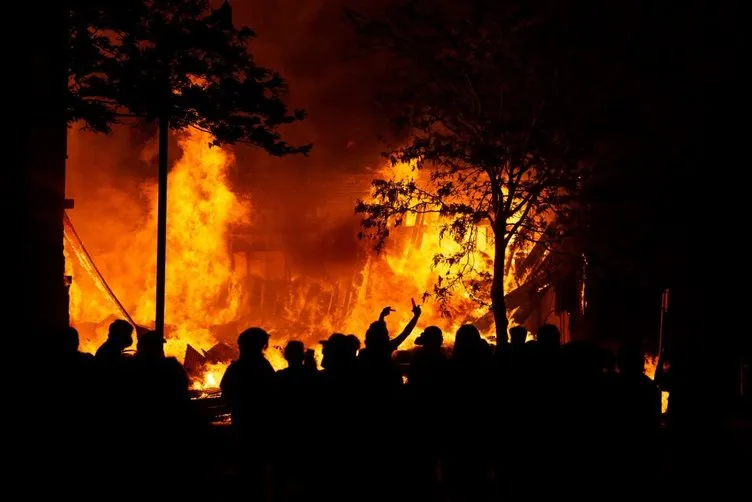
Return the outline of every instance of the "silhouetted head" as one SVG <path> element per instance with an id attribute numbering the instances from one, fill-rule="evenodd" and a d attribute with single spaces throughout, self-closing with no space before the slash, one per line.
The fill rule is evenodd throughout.
<path id="1" fill-rule="evenodd" d="M 629 344 L 623 347 L 619 350 L 617 357 L 617 363 L 620 374 L 629 375 L 638 375 L 644 373 L 644 369 L 645 361 L 643 352 L 638 346 Z"/>
<path id="2" fill-rule="evenodd" d="M 611 374 L 615 372 L 616 364 L 616 359 L 612 351 L 604 348 L 600 349 L 601 365 L 603 372 L 606 373 Z"/>
<path id="3" fill-rule="evenodd" d="M 390 339 L 386 324 L 382 319 L 371 323 L 365 334 L 365 347 L 371 351 L 376 351 L 385 350 L 388 348 Z"/>
<path id="4" fill-rule="evenodd" d="M 110 324 L 108 332 L 108 340 L 117 345 L 122 350 L 123 350 L 132 345 L 133 341 L 133 337 L 132 337 L 134 329 L 132 325 L 126 321 L 121 319 L 117 319 Z"/>
<path id="5" fill-rule="evenodd" d="M 71 327 L 65 327 L 61 332 L 59 341 L 61 350 L 66 354 L 74 354 L 78 352 L 79 344 L 79 333 L 75 328 Z"/>
<path id="6" fill-rule="evenodd" d="M 458 329 L 455 336 L 455 340 L 453 352 L 454 357 L 462 357 L 471 354 L 479 354 L 481 350 L 481 338 L 479 330 L 473 324 L 465 324 Z"/>
<path id="7" fill-rule="evenodd" d="M 151 330 L 141 334 L 138 338 L 137 343 L 137 355 L 142 356 L 157 358 L 164 357 L 164 344 L 167 341 L 156 331 Z"/>
<path id="8" fill-rule="evenodd" d="M 436 326 L 429 326 L 419 335 L 415 341 L 415 345 L 423 346 L 430 349 L 435 349 L 440 348 L 443 343 L 443 334 L 440 328 Z"/>
<path id="9" fill-rule="evenodd" d="M 302 341 L 297 340 L 293 340 L 288 342 L 285 347 L 284 352 L 284 356 L 290 367 L 302 365 L 305 357 L 305 347 Z"/>
<path id="10" fill-rule="evenodd" d="M 600 350 L 596 345 L 591 342 L 583 341 L 576 341 L 563 346 L 561 349 L 562 360 L 565 366 L 568 376 L 587 381 L 592 381 L 602 375 L 603 371 L 602 364 L 602 358 Z"/>
<path id="11" fill-rule="evenodd" d="M 520 346 L 525 344 L 528 332 L 524 326 L 516 326 L 509 329 L 510 340 L 512 345 L 516 346 Z"/>
<path id="12" fill-rule="evenodd" d="M 322 359 L 321 366 L 325 369 L 330 369 L 342 363 L 342 359 L 346 357 L 348 341 L 346 335 L 339 333 L 333 333 L 328 339 L 320 342 L 323 348 L 322 353 Z"/>
<path id="13" fill-rule="evenodd" d="M 348 334 L 346 337 L 346 343 L 345 348 L 347 357 L 351 359 L 355 359 L 359 350 L 360 350 L 361 343 L 359 339 L 356 335 L 352 334 Z"/>
<path id="14" fill-rule="evenodd" d="M 268 347 L 269 340 L 270 336 L 266 331 L 258 327 L 252 327 L 242 332 L 238 337 L 237 341 L 240 354 L 240 357 L 248 356 L 261 355 Z"/>
<path id="15" fill-rule="evenodd" d="M 561 340 L 561 336 L 558 328 L 551 324 L 544 324 L 538 328 L 537 340 L 542 347 L 547 348 L 556 348 L 560 347 Z"/>

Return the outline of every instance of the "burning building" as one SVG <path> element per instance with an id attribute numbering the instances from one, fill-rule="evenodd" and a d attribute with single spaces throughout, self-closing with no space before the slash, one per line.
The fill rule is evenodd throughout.
<path id="1" fill-rule="evenodd" d="M 216 347 L 233 347 L 238 332 L 251 325 L 264 326 L 274 337 L 269 356 L 274 366 L 284 366 L 280 348 L 288 338 L 302 339 L 311 346 L 334 331 L 362 334 L 386 304 L 397 309 L 388 320 L 392 329 L 410 319 L 410 298 L 420 301 L 438 275 L 431 261 L 436 251 L 450 244 L 439 238 L 439 220 L 419 215 L 395 229 L 384 252 L 376 254 L 367 242 L 357 243 L 352 213 L 356 198 L 368 196 L 368 182 L 373 172 L 347 178 L 330 197 L 342 202 L 331 207 L 315 207 L 302 223 L 291 227 L 265 222 L 267 210 L 256 207 L 249 193 L 231 185 L 230 176 L 236 157 L 228 148 L 210 147 L 207 134 L 194 130 L 183 133 L 178 139 L 179 153 L 173 163 L 168 182 L 167 286 L 166 295 L 167 352 L 183 360 L 189 359 L 217 366 L 205 372 L 197 385 L 215 386 L 223 364 L 233 353 Z M 72 277 L 70 314 L 81 334 L 83 349 L 92 350 L 103 340 L 111 318 L 129 316 L 137 325 L 153 326 L 154 311 L 156 216 L 156 186 L 147 176 L 137 182 L 112 180 L 92 186 L 87 165 L 76 164 L 77 149 L 74 143 L 72 170 L 89 189 L 76 194 L 81 209 L 72 210 L 66 230 L 67 271 Z M 544 250 L 532 247 L 506 275 L 508 307 L 515 324 L 525 324 L 533 332 L 543 321 L 560 324 L 565 339 L 569 337 L 567 317 L 555 291 L 561 291 L 549 274 L 542 273 L 548 256 Z M 447 310 L 426 296 L 419 328 L 435 323 L 451 335 L 461 323 L 474 322 L 486 333 L 492 333 L 492 317 L 465 291 L 457 291 L 449 301 Z M 483 251 L 488 244 L 488 231 L 479 228 L 477 267 L 491 267 Z M 316 266 L 304 266 L 296 256 L 307 255 Z M 329 259 L 315 259 L 324 253 L 322 246 L 331 248 Z M 303 247 L 292 252 L 290 243 Z M 337 235 L 350 236 L 339 242 Z"/>

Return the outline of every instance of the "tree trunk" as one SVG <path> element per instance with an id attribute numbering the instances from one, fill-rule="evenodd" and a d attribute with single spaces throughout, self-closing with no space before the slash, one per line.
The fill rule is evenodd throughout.
<path id="1" fill-rule="evenodd" d="M 506 221 L 501 221 L 496 223 L 496 228 L 494 228 L 494 266 L 491 291 L 492 310 L 494 318 L 497 341 L 497 345 L 502 344 L 507 342 L 507 333 L 508 323 L 505 298 L 504 276 L 506 252 L 506 243 L 503 237 L 506 227 Z"/>
<path id="2" fill-rule="evenodd" d="M 155 330 L 164 336 L 165 312 L 166 268 L 166 243 L 167 221 L 167 192 L 168 170 L 168 140 L 169 122 L 167 116 L 163 115 L 159 122 L 159 133 L 158 200 L 157 245 L 156 297 Z"/>

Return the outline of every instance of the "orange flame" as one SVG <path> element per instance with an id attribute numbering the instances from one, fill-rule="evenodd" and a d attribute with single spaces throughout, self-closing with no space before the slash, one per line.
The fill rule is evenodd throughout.
<path id="1" fill-rule="evenodd" d="M 448 235 L 441 237 L 440 229 L 452 221 L 434 211 L 423 214 L 407 213 L 399 228 L 392 228 L 389 242 L 381 255 L 373 257 L 367 263 L 363 273 L 364 279 L 359 291 L 358 301 L 348 318 L 347 325 L 357 333 L 364 333 L 369 323 L 373 321 L 382 306 L 393 305 L 398 311 L 389 316 L 389 323 L 400 327 L 410 320 L 409 298 L 415 298 L 417 302 L 426 292 L 430 292 L 438 280 L 455 274 L 464 266 L 463 275 L 490 274 L 493 270 L 493 231 L 488 225 L 479 225 L 471 238 L 473 246 L 461 265 L 433 264 L 435 255 L 451 256 L 460 251 L 461 245 Z M 429 300 L 422 306 L 423 313 L 417 331 L 430 325 L 438 325 L 445 333 L 445 339 L 451 343 L 457 329 L 461 324 L 478 319 L 488 312 L 488 299 L 471 292 L 466 281 L 461 281 L 453 288 L 449 306 L 449 316 L 443 315 L 437 302 Z M 382 174 L 382 178 L 399 182 L 414 183 L 420 188 L 430 190 L 431 177 L 406 162 L 386 167 Z M 504 281 L 506 293 L 526 282 L 526 274 L 517 279 L 515 271 L 519 259 L 525 257 L 534 245 L 525 243 L 519 252 L 507 257 L 508 265 Z M 488 335 L 494 332 L 493 321 L 488 326 Z M 406 342 L 407 348 L 412 345 L 413 337 Z M 399 305 L 392 304 L 399 300 Z"/>
<path id="2" fill-rule="evenodd" d="M 251 226 L 250 204 L 230 189 L 227 174 L 235 159 L 228 149 L 208 146 L 212 138 L 206 133 L 191 129 L 178 137 L 181 154 L 168 176 L 168 209 L 166 295 L 167 354 L 182 360 L 187 344 L 205 352 L 217 343 L 219 330 L 231 328 L 239 331 L 254 318 L 246 305 L 251 292 L 245 275 L 235 271 L 229 243 L 233 230 Z M 387 320 L 394 336 L 410 319 L 410 298 L 422 304 L 423 313 L 415 334 L 428 325 L 439 325 L 450 343 L 458 326 L 479 318 L 488 311 L 462 284 L 455 288 L 450 303 L 450 317 L 443 316 L 438 304 L 431 300 L 421 301 L 424 293 L 431 290 L 438 277 L 452 271 L 444 265 L 432 266 L 436 253 L 451 254 L 459 247 L 450 237 L 439 238 L 439 228 L 446 221 L 435 215 L 410 215 L 399 229 L 394 229 L 386 250 L 380 255 L 370 254 L 345 294 L 333 295 L 334 285 L 324 286 L 321 292 L 330 294 L 328 303 L 318 302 L 308 314 L 309 325 L 299 328 L 303 307 L 311 303 L 291 292 L 284 315 L 268 328 L 273 338 L 267 357 L 276 369 L 287 366 L 278 347 L 293 336 L 317 343 L 319 333 L 338 331 L 363 336 L 368 326 L 388 304 L 397 310 Z M 126 216 L 131 225 L 120 239 L 113 239 L 110 252 L 93 256 L 105 277 L 138 324 L 153 326 L 154 312 L 157 186 L 153 180 L 141 187 L 149 209 L 143 215 L 132 212 Z M 93 351 L 105 339 L 108 315 L 117 315 L 116 309 L 75 264 L 67 254 L 67 263 L 74 278 L 71 288 L 71 315 L 74 325 L 99 322 L 95 334 L 82 338 L 82 350 Z M 476 272 L 491 271 L 493 266 L 491 229 L 480 226 L 475 236 L 474 247 L 468 258 Z M 217 387 L 226 364 L 212 363 L 205 366 L 203 376 L 193 383 L 194 389 Z M 426 182 L 410 165 L 388 167 L 389 177 Z M 510 257 L 505 282 L 508 291 L 523 282 L 514 272 L 516 260 L 530 249 L 522 247 L 525 252 Z M 124 211 L 138 203 L 127 198 L 117 206 Z M 96 227 L 107 233 L 107 223 Z M 317 357 L 320 361 L 320 347 L 316 344 Z M 70 215 L 75 224 L 76 214 L 73 210 Z M 412 346 L 413 336 L 405 345 Z"/>
<path id="3" fill-rule="evenodd" d="M 168 209 L 165 324 L 175 330 L 167 335 L 166 353 L 182 360 L 187 343 L 205 351 L 216 343 L 211 328 L 232 322 L 240 312 L 240 285 L 232 273 L 232 263 L 228 247 L 228 237 L 231 227 L 249 222 L 250 210 L 248 203 L 239 199 L 227 185 L 227 170 L 234 161 L 233 155 L 221 147 L 210 147 L 211 135 L 191 128 L 179 137 L 181 156 L 174 165 L 168 177 Z M 152 326 L 155 312 L 155 290 L 157 203 L 157 188 L 154 182 L 143 187 L 150 210 L 143 225 L 123 244 L 122 260 L 135 261 L 142 281 L 132 315 L 140 325 Z M 102 295 L 90 290 L 84 299 L 80 283 L 75 280 L 71 286 L 71 314 L 74 324 L 81 321 L 101 321 L 114 310 Z M 106 326 L 99 329 L 96 336 L 82 342 L 82 349 L 92 351 L 102 342 L 106 331 Z M 72 260 L 66 259 L 69 270 L 73 273 Z"/>
<path id="4" fill-rule="evenodd" d="M 644 371 L 646 376 L 647 376 L 652 380 L 654 380 L 658 362 L 658 358 L 650 355 L 646 355 L 645 360 Z M 669 393 L 665 391 L 661 391 L 661 405 L 663 415 L 667 412 L 668 405 L 668 401 Z"/>

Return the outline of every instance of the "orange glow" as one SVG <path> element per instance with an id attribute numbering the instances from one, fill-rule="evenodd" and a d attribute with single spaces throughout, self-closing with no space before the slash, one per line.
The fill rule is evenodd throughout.
<path id="1" fill-rule="evenodd" d="M 255 228 L 248 196 L 231 187 L 227 176 L 236 159 L 228 148 L 210 147 L 210 135 L 191 129 L 178 137 L 180 154 L 169 172 L 166 289 L 166 353 L 183 361 L 188 344 L 204 353 L 220 341 L 232 345 L 241 329 L 259 323 L 260 314 L 251 307 L 253 298 L 267 293 L 250 288 L 248 275 L 255 275 L 253 257 L 239 258 L 242 249 L 231 246 L 233 234 Z M 365 259 L 350 272 L 322 284 L 315 302 L 291 286 L 293 281 L 310 280 L 292 271 L 282 315 L 261 324 L 273 336 L 266 356 L 277 370 L 286 366 L 280 349 L 289 338 L 303 339 L 321 358 L 319 340 L 336 331 L 363 336 L 367 327 L 387 304 L 397 310 L 386 319 L 394 337 L 411 318 L 410 299 L 422 304 L 423 316 L 404 348 L 410 348 L 415 337 L 425 326 L 436 325 L 443 329 L 448 343 L 461 323 L 477 321 L 488 311 L 463 283 L 457 285 L 448 304 L 449 316 L 444 316 L 434 300 L 422 300 L 424 292 L 430 292 L 438 277 L 455 270 L 432 264 L 436 253 L 452 254 L 460 246 L 449 237 L 438 238 L 442 219 L 434 214 L 422 216 L 409 215 L 400 227 L 394 229 L 384 253 L 373 254 L 369 242 L 362 242 Z M 156 223 L 157 189 L 154 178 L 133 188 L 113 186 L 103 199 L 115 209 L 88 212 L 73 210 L 68 213 L 102 275 L 137 324 L 153 327 L 155 310 Z M 81 349 L 92 353 L 104 341 L 111 316 L 123 317 L 90 270 L 85 267 L 70 239 L 66 239 L 66 262 L 72 278 L 70 312 L 73 323 L 81 332 Z M 491 228 L 480 226 L 474 238 L 474 249 L 468 260 L 476 272 L 493 270 Z M 210 361 L 192 383 L 194 389 L 216 388 L 228 363 Z M 505 283 L 508 292 L 526 281 L 524 274 L 515 279 L 515 262 L 529 251 L 530 245 L 509 258 Z M 408 164 L 385 168 L 381 176 L 425 182 Z M 492 324 L 481 330 L 493 335 Z M 88 169 L 73 162 L 72 169 Z M 154 172 L 155 161 L 146 155 Z M 238 265 L 247 259 L 247 267 Z M 156 155 L 152 148 L 145 153 Z M 77 198 L 88 197 L 86 191 Z"/>
<path id="2" fill-rule="evenodd" d="M 644 373 L 650 378 L 654 380 L 657 367 L 658 358 L 646 354 L 645 361 Z M 669 393 L 665 391 L 661 391 L 661 401 L 662 413 L 666 413 L 668 406 L 668 401 Z"/>
<path id="3" fill-rule="evenodd" d="M 230 151 L 217 147 L 209 147 L 211 135 L 191 128 L 179 137 L 180 156 L 168 176 L 168 202 L 166 312 L 167 340 L 165 351 L 182 361 L 188 343 L 201 350 L 209 350 L 216 342 L 211 328 L 234 321 L 240 311 L 239 284 L 233 276 L 227 238 L 231 227 L 249 223 L 250 206 L 230 190 L 226 181 L 227 171 L 234 160 Z M 138 324 L 152 327 L 155 313 L 156 224 L 157 188 L 153 181 L 142 186 L 149 208 L 144 223 L 123 242 L 121 263 L 109 263 L 110 276 L 105 280 L 133 285 L 124 291 L 124 297 L 135 298 L 131 315 Z M 92 285 L 78 280 L 82 274 L 76 275 L 70 258 L 67 262 L 74 279 L 71 288 L 71 317 L 75 326 L 82 321 L 101 322 L 109 315 L 118 313 L 102 292 L 91 288 L 84 292 L 81 288 Z M 82 350 L 93 352 L 106 336 L 106 324 L 96 330 L 96 336 L 82 340 Z M 208 381 L 218 370 L 212 367 L 203 380 Z M 130 273 L 138 276 L 129 284 Z M 72 210 L 71 217 L 75 223 L 76 213 Z M 87 276 L 92 277 L 88 270 L 82 270 Z M 72 247 L 68 239 L 65 247 Z"/>
<path id="4" fill-rule="evenodd" d="M 380 255 L 371 257 L 365 267 L 363 284 L 360 289 L 356 306 L 349 314 L 347 325 L 357 333 L 364 333 L 381 306 L 391 305 L 398 310 L 387 318 L 391 326 L 402 326 L 410 320 L 409 298 L 414 298 L 418 303 L 426 292 L 431 292 L 438 279 L 456 276 L 459 271 L 466 277 L 452 289 L 451 298 L 447 305 L 449 316 L 443 315 L 436 301 L 429 300 L 422 305 L 423 314 L 416 330 L 435 324 L 444 331 L 446 341 L 452 342 L 456 331 L 462 324 L 475 321 L 488 312 L 490 283 L 484 294 L 476 295 L 471 292 L 468 280 L 493 271 L 493 232 L 489 225 L 481 223 L 472 238 L 473 249 L 461 263 L 451 266 L 444 263 L 433 266 L 435 255 L 451 256 L 461 250 L 461 245 L 448 234 L 440 235 L 441 227 L 452 221 L 434 212 L 427 212 L 423 214 L 407 213 L 399 227 L 393 227 L 386 248 Z M 385 167 L 380 176 L 384 179 L 414 184 L 428 191 L 433 189 L 429 174 L 405 163 Z M 507 257 L 508 265 L 504 282 L 507 293 L 524 283 L 528 276 L 515 277 L 515 266 L 520 258 L 524 258 L 534 245 L 519 246 L 520 252 Z M 489 336 L 495 334 L 492 320 L 483 334 Z M 405 344 L 406 348 L 412 347 L 413 336 Z M 458 194 L 457 201 L 461 201 L 463 196 Z"/>

